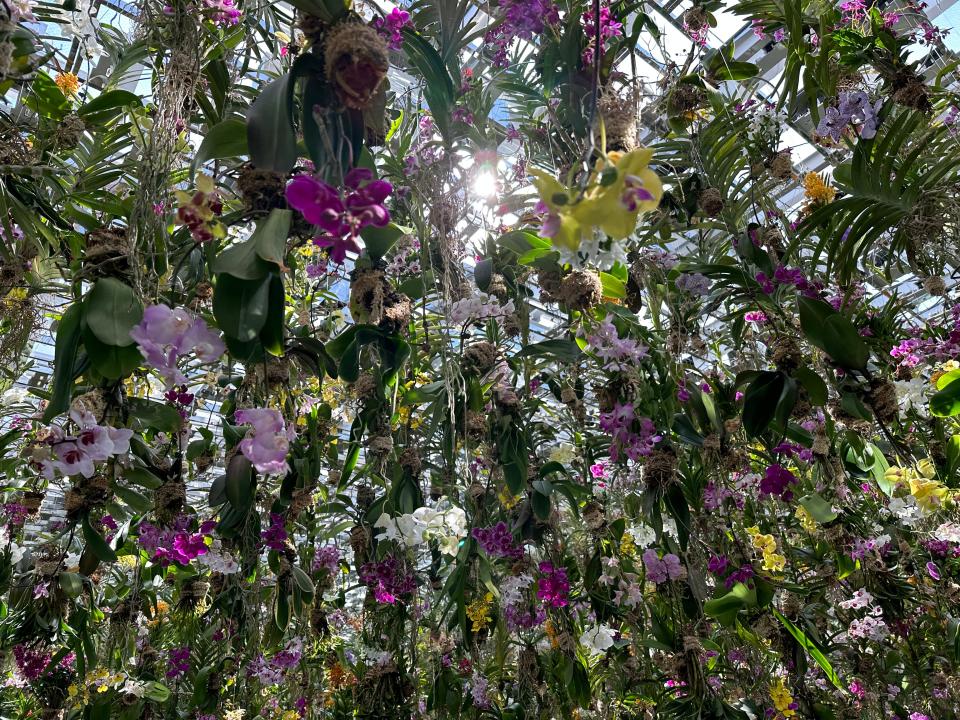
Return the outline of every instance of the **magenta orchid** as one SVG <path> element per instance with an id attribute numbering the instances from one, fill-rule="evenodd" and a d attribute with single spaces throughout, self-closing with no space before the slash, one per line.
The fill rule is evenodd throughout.
<path id="1" fill-rule="evenodd" d="M 390 213 L 383 204 L 392 191 L 392 186 L 389 182 L 374 179 L 371 171 L 365 168 L 355 168 L 348 173 L 344 180 L 343 192 L 314 176 L 306 175 L 297 176 L 286 187 L 286 198 L 291 207 L 301 212 L 306 221 L 320 228 L 323 232 L 314 239 L 316 246 L 329 248 L 330 257 L 336 264 L 343 264 L 348 252 L 358 253 L 361 249 L 358 239 L 360 231 L 367 226 L 384 227 L 390 222 Z"/>

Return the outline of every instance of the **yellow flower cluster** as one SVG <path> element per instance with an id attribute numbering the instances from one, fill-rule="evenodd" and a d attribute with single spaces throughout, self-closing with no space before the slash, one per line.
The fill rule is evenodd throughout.
<path id="1" fill-rule="evenodd" d="M 794 515 L 800 523 L 804 530 L 810 533 L 816 532 L 818 526 L 814 518 L 806 509 L 803 505 L 798 505 Z"/>
<path id="2" fill-rule="evenodd" d="M 786 558 L 776 552 L 776 542 L 772 535 L 766 534 L 762 534 L 757 526 L 746 528 L 751 537 L 753 546 L 757 550 L 761 552 L 763 560 L 763 569 L 776 573 L 782 572 L 786 564 Z"/>
<path id="3" fill-rule="evenodd" d="M 71 96 L 76 95 L 80 87 L 80 80 L 76 74 L 68 72 L 60 72 L 55 77 L 54 81 L 58 88 L 67 96 Z"/>
<path id="4" fill-rule="evenodd" d="M 127 678 L 124 672 L 112 673 L 106 668 L 100 667 L 87 672 L 84 678 L 84 683 L 82 687 L 74 683 L 68 686 L 68 695 L 74 704 L 81 705 L 89 705 L 91 697 L 91 691 L 98 694 L 105 693 L 111 689 L 123 686 Z"/>
<path id="5" fill-rule="evenodd" d="M 940 506 L 949 494 L 949 489 L 941 483 L 935 479 L 936 472 L 935 467 L 930 459 L 922 459 L 913 467 L 890 467 L 885 473 L 885 479 L 891 483 L 909 488 L 909 494 L 915 498 L 918 506 L 928 511 L 934 510 Z"/>
<path id="6" fill-rule="evenodd" d="M 546 234 L 557 244 L 575 252 L 580 246 L 585 234 L 590 237 L 597 228 L 616 240 L 624 238 L 634 232 L 639 214 L 655 210 L 663 194 L 661 180 L 648 166 L 653 154 L 651 149 L 638 148 L 627 153 L 611 152 L 598 161 L 582 193 L 579 188 L 569 189 L 549 174 L 536 170 L 531 171 L 535 178 L 533 182 L 548 213 Z"/>
<path id="7" fill-rule="evenodd" d="M 503 507 L 508 510 L 512 509 L 519 502 L 520 498 L 519 496 L 515 496 L 505 487 L 498 492 L 498 499 Z"/>
<path id="8" fill-rule="evenodd" d="M 783 718 L 790 718 L 796 716 L 796 711 L 791 707 L 794 703 L 794 699 L 782 678 L 778 678 L 775 682 L 770 685 L 770 694 L 775 708 Z"/>
<path id="9" fill-rule="evenodd" d="M 477 632 L 481 631 L 489 625 L 491 621 L 490 613 L 492 608 L 493 598 L 492 593 L 488 592 L 482 598 L 478 598 L 469 604 L 466 608 L 467 617 L 472 621 L 472 631 Z"/>
<path id="10" fill-rule="evenodd" d="M 636 553 L 636 545 L 635 540 L 629 532 L 624 532 L 620 544 L 620 554 L 632 558 Z"/>
<path id="11" fill-rule="evenodd" d="M 20 304 L 27 300 L 28 296 L 28 289 L 24 287 L 18 287 L 10 290 L 4 298 L 4 303 L 8 306 L 12 306 Z"/>
<path id="12" fill-rule="evenodd" d="M 834 200 L 836 193 L 836 189 L 828 183 L 825 176 L 812 172 L 808 172 L 803 179 L 805 194 L 806 199 L 812 204 L 828 204 Z"/>

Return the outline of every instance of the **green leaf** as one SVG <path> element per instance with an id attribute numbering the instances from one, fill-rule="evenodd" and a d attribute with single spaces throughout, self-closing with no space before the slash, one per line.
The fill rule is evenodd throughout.
<path id="1" fill-rule="evenodd" d="M 120 347 L 126 347 L 135 343 L 130 336 L 131 329 L 140 322 L 143 316 L 143 307 L 132 288 L 115 278 L 103 278 L 97 281 L 85 300 L 85 316 L 86 324 L 97 338 L 105 344 Z"/>
<path id="2" fill-rule="evenodd" d="M 542 521 L 549 519 L 551 510 L 551 501 L 550 496 L 535 490 L 531 494 L 531 505 L 535 516 Z"/>
<path id="3" fill-rule="evenodd" d="M 846 690 L 829 661 L 826 657 L 806 635 L 795 625 L 788 619 L 775 609 L 771 609 L 774 615 L 807 653 L 818 664 L 832 684 L 842 692 Z"/>
<path id="4" fill-rule="evenodd" d="M 149 489 L 155 489 L 161 486 L 164 482 L 159 477 L 146 468 L 136 467 L 132 467 L 124 471 L 124 476 L 128 481 Z"/>
<path id="5" fill-rule="evenodd" d="M 213 300 L 213 311 L 219 327 L 225 334 L 242 342 L 247 342 L 255 339 L 265 324 L 269 305 L 270 276 L 254 280 L 241 280 L 229 274 L 219 274 L 217 280 Z"/>
<path id="6" fill-rule="evenodd" d="M 833 509 L 830 503 L 817 493 L 812 493 L 800 498 L 799 502 L 818 523 L 826 524 L 836 519 L 838 515 Z"/>
<path id="7" fill-rule="evenodd" d="M 866 366 L 869 359 L 869 348 L 860 336 L 856 328 L 848 318 L 835 310 L 829 303 L 813 298 L 801 297 L 798 301 L 801 327 L 805 336 L 816 346 L 825 352 L 839 365 L 845 368 L 863 370 Z"/>
<path id="8" fill-rule="evenodd" d="M 802 367 L 794 372 L 794 377 L 805 389 L 810 399 L 811 404 L 815 406 L 821 406 L 825 405 L 828 399 L 828 389 L 826 383 L 818 374 L 808 367 Z"/>
<path id="9" fill-rule="evenodd" d="M 229 246 L 220 252 L 213 262 L 213 272 L 218 273 L 225 273 L 242 280 L 255 280 L 263 278 L 271 269 L 270 263 L 283 267 L 283 263 L 292 215 L 290 210 L 274 209 L 267 218 L 259 222 L 253 233 L 246 241 Z"/>
<path id="10" fill-rule="evenodd" d="M 603 297 L 621 300 L 626 298 L 626 285 L 622 280 L 611 274 L 606 272 L 599 272 L 600 277 Z"/>
<path id="11" fill-rule="evenodd" d="M 253 501 L 255 481 L 253 475 L 253 467 L 249 460 L 241 453 L 237 451 L 226 468 L 225 490 L 227 498 L 233 507 L 239 510 L 243 510 L 249 507 Z"/>
<path id="12" fill-rule="evenodd" d="M 166 702 L 170 695 L 169 689 L 163 684 L 155 681 L 146 682 L 146 690 L 145 697 L 155 703 L 162 704 Z"/>
<path id="13" fill-rule="evenodd" d="M 83 331 L 83 343 L 93 369 L 107 379 L 116 380 L 126 377 L 142 364 L 143 358 L 137 346 L 119 347 L 102 343 L 87 326 Z"/>
<path id="14" fill-rule="evenodd" d="M 87 545 L 87 549 L 99 560 L 103 562 L 116 562 L 117 556 L 103 537 L 94 529 L 90 523 L 89 515 L 85 514 L 82 519 L 82 532 Z"/>
<path id="15" fill-rule="evenodd" d="M 146 497 L 132 488 L 116 485 L 114 489 L 115 494 L 137 513 L 145 513 L 153 507 L 153 503 Z"/>
<path id="16" fill-rule="evenodd" d="M 271 273 L 268 301 L 268 311 L 267 318 L 261 331 L 259 338 L 265 350 L 275 356 L 282 356 L 284 347 L 285 317 L 285 294 L 283 282 L 279 273 Z"/>
<path id="17" fill-rule="evenodd" d="M 257 254 L 262 259 L 283 268 L 286 251 L 286 243 L 289 236 L 289 230 L 292 218 L 292 211 L 285 209 L 273 209 L 270 214 L 264 222 L 259 223 L 251 238 L 254 243 Z"/>
<path id="18" fill-rule="evenodd" d="M 756 437 L 764 431 L 773 419 L 776 413 L 777 407 L 784 390 L 786 377 L 781 373 L 773 371 L 764 371 L 750 383 L 745 393 L 743 411 L 742 415 L 744 428 L 750 437 Z"/>
<path id="19" fill-rule="evenodd" d="M 123 108 L 131 106 L 142 107 L 142 100 L 138 95 L 126 90 L 115 89 L 104 92 L 97 97 L 87 102 L 77 110 L 77 114 L 87 122 L 88 126 L 102 126 L 121 113 Z"/>
<path id="20" fill-rule="evenodd" d="M 208 130 L 195 154 L 191 164 L 191 174 L 204 163 L 209 160 L 239 157 L 249 153 L 247 130 L 247 124 L 244 120 L 236 118 L 229 118 L 215 125 Z"/>
<path id="21" fill-rule="evenodd" d="M 734 625 L 738 614 L 742 609 L 756 605 L 756 592 L 742 583 L 736 583 L 730 591 L 722 596 L 705 602 L 703 608 L 705 614 L 716 619 L 722 625 L 726 627 Z"/>
<path id="22" fill-rule="evenodd" d="M 58 575 L 58 582 L 60 587 L 69 597 L 76 598 L 82 594 L 83 588 L 83 577 L 76 573 L 63 571 Z"/>
<path id="23" fill-rule="evenodd" d="M 293 579 L 297 586 L 303 593 L 311 595 L 315 592 L 313 583 L 308 575 L 299 567 L 295 565 L 291 565 L 291 572 Z"/>
<path id="24" fill-rule="evenodd" d="M 151 428 L 163 432 L 174 433 L 179 431 L 183 421 L 177 409 L 170 405 L 143 398 L 130 397 L 127 401 L 130 414 L 135 423 L 141 430 Z"/>
<path id="25" fill-rule="evenodd" d="M 63 314 L 58 324 L 55 348 L 51 398 L 43 416 L 44 421 L 48 422 L 53 418 L 69 409 L 74 383 L 76 360 L 82 334 L 83 303 L 73 303 Z"/>
<path id="26" fill-rule="evenodd" d="M 292 85 L 294 81 L 289 72 L 266 86 L 260 93 L 249 109 L 247 116 L 247 135 L 249 152 L 252 164 L 259 169 L 287 173 L 294 167 L 297 157 L 297 142 L 292 120 Z"/>
<path id="27" fill-rule="evenodd" d="M 278 585 L 274 611 L 274 619 L 276 627 L 281 631 L 284 631 L 289 623 L 290 616 L 289 597 Z"/>
<path id="28" fill-rule="evenodd" d="M 363 238 L 367 256 L 376 262 L 383 258 L 403 235 L 403 231 L 394 223 L 390 223 L 382 228 L 371 225 L 362 228 L 359 235 Z"/>
<path id="29" fill-rule="evenodd" d="M 349 383 L 354 382 L 359 378 L 360 370 L 359 364 L 360 354 L 360 345 L 355 339 L 347 347 L 343 353 L 338 366 L 338 376 L 345 381 Z"/>
<path id="30" fill-rule="evenodd" d="M 711 76 L 714 79 L 723 81 L 730 80 L 735 80 L 739 81 L 754 77 L 759 73 L 759 69 L 757 65 L 753 63 L 741 61 L 728 61 L 720 66 Z"/>
<path id="31" fill-rule="evenodd" d="M 554 339 L 528 345 L 521 349 L 514 357 L 518 358 L 527 357 L 539 357 L 552 358 L 561 362 L 576 362 L 582 354 L 580 347 L 574 340 L 564 339 Z"/>
<path id="32" fill-rule="evenodd" d="M 36 76 L 28 91 L 23 94 L 22 99 L 23 104 L 40 115 L 58 121 L 62 120 L 70 110 L 71 103 L 49 75 L 41 70 Z"/>
<path id="33" fill-rule="evenodd" d="M 478 261 L 474 268 L 474 278 L 477 285 L 481 291 L 486 292 L 489 286 L 492 277 L 493 267 L 493 262 L 492 258 L 485 258 Z"/>
<path id="34" fill-rule="evenodd" d="M 938 387 L 942 388 L 930 398 L 929 405 L 931 414 L 940 417 L 951 417 L 960 414 L 960 384 L 955 377 L 947 384 L 942 387 L 938 381 Z"/>

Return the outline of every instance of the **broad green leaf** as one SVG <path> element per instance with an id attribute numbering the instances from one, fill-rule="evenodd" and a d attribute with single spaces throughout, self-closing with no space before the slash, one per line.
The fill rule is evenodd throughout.
<path id="1" fill-rule="evenodd" d="M 213 303 L 213 311 L 219 327 L 225 334 L 242 342 L 248 342 L 256 338 L 266 322 L 269 300 L 270 277 L 252 280 L 241 280 L 229 274 L 218 274 L 214 292 Z"/>
<path id="2" fill-rule="evenodd" d="M 552 358 L 560 362 L 575 362 L 582 354 L 580 347 L 574 340 L 564 339 L 553 339 L 527 345 L 518 352 L 514 357 L 518 358 L 531 357 L 539 357 Z"/>
<path id="3" fill-rule="evenodd" d="M 833 509 L 830 503 L 817 493 L 812 493 L 800 498 L 799 502 L 818 523 L 825 524 L 831 522 L 839 516 Z"/>
<path id="4" fill-rule="evenodd" d="M 114 562 L 118 559 L 115 553 L 100 533 L 93 528 L 90 522 L 89 515 L 85 514 L 82 519 L 82 532 L 87 545 L 87 549 L 99 560 L 103 562 Z"/>
<path id="5" fill-rule="evenodd" d="M 106 344 L 100 341 L 87 325 L 83 332 L 83 344 L 89 358 L 91 367 L 105 378 L 111 380 L 118 380 L 131 374 L 135 369 L 141 365 L 143 358 L 137 346 L 120 347 Z"/>
<path id="6" fill-rule="evenodd" d="M 294 80 L 289 72 L 288 72 L 262 89 L 247 113 L 247 133 L 249 153 L 253 165 L 259 169 L 287 173 L 294 167 L 297 157 L 297 142 L 292 120 L 292 84 Z"/>
<path id="7" fill-rule="evenodd" d="M 143 318 L 143 307 L 132 288 L 115 278 L 103 278 L 98 280 L 86 298 L 84 314 L 87 326 L 102 343 L 117 347 L 125 347 L 134 344 L 134 340 L 130 336 L 130 332 Z"/>
<path id="8" fill-rule="evenodd" d="M 244 120 L 237 118 L 228 118 L 210 128 L 206 133 L 191 162 L 191 173 L 209 160 L 239 157 L 249 154 L 247 130 L 247 124 Z"/>
<path id="9" fill-rule="evenodd" d="M 825 405 L 828 399 L 828 389 L 826 383 L 818 374 L 808 367 L 802 367 L 794 372 L 794 377 L 804 387 L 810 399 L 811 404 L 815 406 L 821 406 Z"/>
<path id="10" fill-rule="evenodd" d="M 144 430 L 149 428 L 168 433 L 174 433 L 180 431 L 183 421 L 177 409 L 170 405 L 143 398 L 132 397 L 127 399 L 128 408 L 131 417 L 139 429 Z"/>
<path id="11" fill-rule="evenodd" d="M 403 235 L 403 231 L 394 223 L 390 223 L 382 228 L 371 225 L 365 227 L 359 232 L 364 242 L 367 256 L 376 262 L 383 258 Z"/>
<path id="12" fill-rule="evenodd" d="M 44 421 L 48 422 L 53 418 L 69 409 L 74 381 L 76 361 L 82 333 L 83 317 L 83 303 L 73 303 L 63 314 L 58 324 L 55 347 L 51 398 L 43 416 Z"/>
<path id="13" fill-rule="evenodd" d="M 960 414 L 960 382 L 954 377 L 947 384 L 941 385 L 938 381 L 938 388 L 942 388 L 930 398 L 929 405 L 931 414 L 940 417 L 951 417 Z"/>
<path id="14" fill-rule="evenodd" d="M 805 336 L 815 345 L 829 355 L 832 360 L 844 368 L 860 370 L 865 368 L 869 359 L 869 349 L 850 320 L 824 301 L 802 296 L 798 301 L 801 327 Z"/>
<path id="15" fill-rule="evenodd" d="M 238 451 L 231 460 L 226 470 L 225 490 L 227 498 L 233 507 L 239 510 L 245 510 L 250 506 L 253 500 L 255 483 L 252 465 L 248 459 Z"/>
<path id="16" fill-rule="evenodd" d="M 81 106 L 76 113 L 87 122 L 88 126 L 102 126 L 121 113 L 125 107 L 135 106 L 142 107 L 142 99 L 134 93 L 126 90 L 114 89 L 105 92 Z"/>
<path id="17" fill-rule="evenodd" d="M 745 393 L 742 415 L 744 428 L 750 437 L 755 437 L 761 434 L 768 426 L 775 416 L 779 402 L 784 390 L 786 377 L 781 373 L 773 371 L 765 371 L 750 383 Z"/>
<path id="18" fill-rule="evenodd" d="M 83 588 L 83 577 L 77 573 L 62 571 L 58 576 L 58 581 L 61 589 L 71 598 L 77 598 L 82 594 Z"/>

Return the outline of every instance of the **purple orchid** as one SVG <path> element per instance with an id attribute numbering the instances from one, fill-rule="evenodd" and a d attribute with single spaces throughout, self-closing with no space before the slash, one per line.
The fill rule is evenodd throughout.
<path id="1" fill-rule="evenodd" d="M 130 331 L 130 336 L 138 344 L 147 364 L 156 369 L 164 380 L 168 389 L 188 381 L 178 366 L 180 357 L 193 352 L 201 362 L 210 363 L 219 359 L 226 349 L 221 337 L 211 330 L 203 320 L 182 308 L 171 308 L 162 304 L 146 307 L 142 321 Z"/>
<path id="2" fill-rule="evenodd" d="M 277 410 L 271 409 L 256 408 L 240 410 L 235 413 L 236 422 L 243 424 L 249 424 L 251 428 L 240 444 L 240 450 L 259 472 L 266 474 L 285 474 L 289 468 L 286 460 L 289 449 L 289 439 L 282 416 Z"/>
<path id="3" fill-rule="evenodd" d="M 371 170 L 364 168 L 353 168 L 344 179 L 344 192 L 313 176 L 303 174 L 295 178 L 287 185 L 286 198 L 290 206 L 301 212 L 306 221 L 320 228 L 323 232 L 313 240 L 316 245 L 330 249 L 330 258 L 338 264 L 343 264 L 348 252 L 359 252 L 361 248 L 358 242 L 359 232 L 366 226 L 384 227 L 390 222 L 390 215 L 383 203 L 392 191 L 392 186 L 389 182 L 374 179 Z"/>

